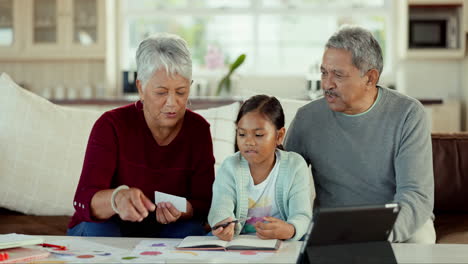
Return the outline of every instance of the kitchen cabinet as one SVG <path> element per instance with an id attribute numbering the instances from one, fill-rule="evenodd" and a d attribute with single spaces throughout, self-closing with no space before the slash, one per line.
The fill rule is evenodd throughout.
<path id="1" fill-rule="evenodd" d="M 12 13 L 20 19 L 15 20 L 13 28 L 23 30 L 16 32 L 21 43 L 13 43 L 14 50 L 8 50 L 11 48 L 0 47 L 0 53 L 3 59 L 16 60 L 55 59 L 105 59 L 105 0 L 14 0 L 14 7 Z"/>
<path id="2" fill-rule="evenodd" d="M 18 53 L 22 42 L 21 38 L 23 35 L 19 26 L 21 14 L 20 13 L 20 8 L 19 1 L 11 0 L 0 0 L 0 58 L 13 53 Z"/>
<path id="3" fill-rule="evenodd" d="M 396 2 L 396 10 L 398 25 L 397 24 L 398 40 L 398 54 L 401 59 L 462 59 L 465 55 L 466 37 L 465 33 L 468 27 L 466 26 L 467 20 L 466 16 L 468 5 L 467 1 L 461 0 L 400 0 Z M 440 19 L 441 14 L 449 13 L 456 21 L 456 30 L 454 30 L 455 37 L 451 36 L 457 42 L 451 47 L 434 48 L 429 47 L 419 48 L 410 47 L 410 17 L 415 14 L 424 8 L 425 17 L 430 18 L 432 13 L 435 20 Z M 423 38 L 434 38 L 434 33 L 430 37 L 424 35 Z M 448 35 L 440 37 L 443 38 L 448 38 Z"/>
<path id="4" fill-rule="evenodd" d="M 464 11 L 464 15 L 465 33 L 468 33 L 468 6 L 465 6 Z"/>

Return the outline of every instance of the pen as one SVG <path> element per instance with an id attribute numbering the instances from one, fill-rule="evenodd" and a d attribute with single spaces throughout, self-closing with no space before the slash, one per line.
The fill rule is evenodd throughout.
<path id="1" fill-rule="evenodd" d="M 221 227 L 225 228 L 226 227 L 230 224 L 232 223 L 236 223 L 244 221 L 247 221 L 251 219 L 253 217 L 248 217 L 246 218 L 236 219 L 232 221 L 222 224 L 214 226 L 212 229 L 213 230 L 215 230 Z"/>
<path id="2" fill-rule="evenodd" d="M 235 220 L 228 222 L 218 225 L 215 226 L 211 229 L 214 230 L 215 230 L 221 227 L 225 228 L 226 227 L 232 223 L 237 223 L 240 221 L 238 220 Z"/>
<path id="3" fill-rule="evenodd" d="M 64 250 L 68 249 L 64 246 L 57 245 L 45 243 L 41 244 L 39 244 L 43 247 L 48 247 L 55 248 L 60 250 Z"/>
<path id="4" fill-rule="evenodd" d="M 9 256 L 7 252 L 0 252 L 0 261 L 8 260 L 9 258 Z"/>

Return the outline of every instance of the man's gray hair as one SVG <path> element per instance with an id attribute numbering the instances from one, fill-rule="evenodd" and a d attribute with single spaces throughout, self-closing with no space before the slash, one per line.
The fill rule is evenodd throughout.
<path id="1" fill-rule="evenodd" d="M 352 57 L 352 63 L 360 70 L 362 75 L 363 75 L 372 69 L 376 69 L 381 75 L 383 68 L 383 59 L 381 47 L 377 41 L 373 36 L 371 32 L 361 27 L 346 25 L 340 28 L 328 41 L 324 47 L 328 48 L 345 49 L 351 53 Z"/>
<path id="2" fill-rule="evenodd" d="M 192 80 L 192 61 L 190 52 L 186 41 L 177 35 L 166 33 L 159 33 L 150 36 L 141 42 L 136 53 L 137 77 L 142 83 L 142 87 L 144 88 L 155 72 L 160 69 L 165 69 L 169 77 L 171 77 L 175 74 L 178 74 L 187 79 Z"/>

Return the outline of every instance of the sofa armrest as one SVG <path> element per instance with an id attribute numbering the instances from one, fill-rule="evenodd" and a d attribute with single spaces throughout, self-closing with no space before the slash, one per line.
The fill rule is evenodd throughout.
<path id="1" fill-rule="evenodd" d="M 435 191 L 435 199 L 434 212 L 468 212 L 468 192 L 466 189 L 468 185 L 468 133 L 432 133 L 433 160 Z"/>

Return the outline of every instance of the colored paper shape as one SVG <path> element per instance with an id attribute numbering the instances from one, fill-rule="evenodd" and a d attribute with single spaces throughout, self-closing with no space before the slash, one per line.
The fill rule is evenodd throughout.
<path id="1" fill-rule="evenodd" d="M 166 247 L 166 244 L 164 243 L 156 243 L 151 245 L 153 247 Z"/>
<path id="2" fill-rule="evenodd" d="M 140 255 L 155 256 L 163 254 L 162 252 L 158 251 L 143 251 L 145 252 L 141 252 Z"/>

